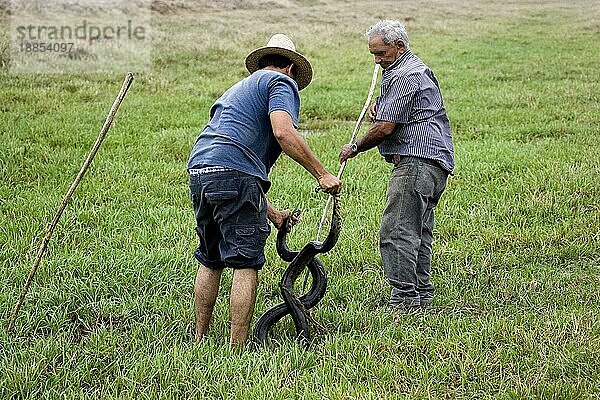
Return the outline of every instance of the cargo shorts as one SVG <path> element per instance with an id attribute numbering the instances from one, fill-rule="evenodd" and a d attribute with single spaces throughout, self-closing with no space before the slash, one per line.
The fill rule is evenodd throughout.
<path id="1" fill-rule="evenodd" d="M 238 269 L 249 268 L 260 270 L 265 262 L 264 249 L 270 230 L 267 218 L 267 201 L 259 178 L 234 170 L 217 167 L 206 167 L 198 169 L 190 169 L 190 194 L 196 221 L 196 230 L 199 240 L 198 246 L 194 253 L 196 259 L 205 266 L 212 269 L 221 269 L 228 267 Z"/>

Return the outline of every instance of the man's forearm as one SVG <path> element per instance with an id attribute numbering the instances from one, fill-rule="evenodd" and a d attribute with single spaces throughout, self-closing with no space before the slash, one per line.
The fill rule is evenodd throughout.
<path id="1" fill-rule="evenodd" d="M 277 139 L 284 153 L 285 153 L 297 162 L 317 179 L 321 178 L 327 171 L 317 158 L 297 131 L 290 129 L 284 135 L 280 135 Z"/>
<path id="2" fill-rule="evenodd" d="M 293 125 L 291 117 L 287 112 L 279 110 L 271 112 L 270 117 L 274 135 L 279 144 L 284 152 L 302 166 L 318 180 L 328 172 L 316 157 L 303 139 Z"/>
<path id="3" fill-rule="evenodd" d="M 356 145 L 358 152 L 362 152 L 370 149 L 377 146 L 387 138 L 393 132 L 395 125 L 391 123 L 378 121 L 373 124 L 365 135 L 356 141 Z"/>
<path id="4" fill-rule="evenodd" d="M 277 211 L 267 199 L 267 218 L 272 222 L 276 219 L 277 213 Z"/>

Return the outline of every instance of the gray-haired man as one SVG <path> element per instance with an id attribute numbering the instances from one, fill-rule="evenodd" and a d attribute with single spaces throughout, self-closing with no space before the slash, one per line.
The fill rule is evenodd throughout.
<path id="1" fill-rule="evenodd" d="M 376 146 L 387 161 L 394 164 L 388 186 L 386 204 L 380 227 L 380 249 L 385 273 L 391 286 L 390 305 L 392 309 L 411 309 L 428 306 L 432 301 L 434 287 L 430 280 L 434 217 L 434 209 L 445 189 L 448 174 L 452 173 L 454 166 L 454 151 L 449 122 L 437 80 L 432 72 L 409 48 L 409 40 L 405 28 L 399 21 L 383 20 L 374 25 L 367 32 L 369 50 L 383 70 L 380 95 L 369 110 L 373 123 L 368 132 L 354 144 L 343 146 L 339 157 L 342 162 Z"/>

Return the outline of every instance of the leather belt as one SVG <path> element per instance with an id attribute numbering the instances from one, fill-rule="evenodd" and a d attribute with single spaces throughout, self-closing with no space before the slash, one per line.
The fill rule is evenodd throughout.
<path id="1" fill-rule="evenodd" d="M 438 161 L 431 159 L 424 158 L 420 157 L 411 157 L 414 158 L 418 158 L 420 162 L 421 161 L 427 164 L 435 166 L 443 169 Z M 412 156 L 405 156 L 397 154 L 392 155 L 392 163 L 396 165 L 401 161 L 406 158 Z"/>

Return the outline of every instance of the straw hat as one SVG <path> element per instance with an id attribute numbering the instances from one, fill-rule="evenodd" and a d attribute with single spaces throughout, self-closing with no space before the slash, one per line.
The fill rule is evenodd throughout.
<path id="1" fill-rule="evenodd" d="M 260 58 L 268 54 L 282 55 L 290 59 L 297 66 L 297 74 L 296 79 L 300 91 L 307 86 L 308 86 L 312 79 L 312 68 L 310 62 L 302 55 L 295 50 L 295 46 L 290 38 L 283 34 L 276 34 L 271 37 L 266 46 L 256 49 L 246 56 L 245 64 L 247 69 L 251 74 L 259 69 L 259 62 Z"/>

